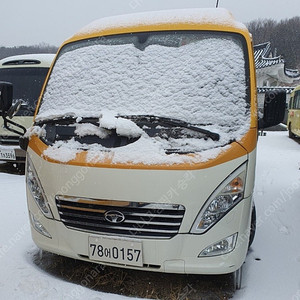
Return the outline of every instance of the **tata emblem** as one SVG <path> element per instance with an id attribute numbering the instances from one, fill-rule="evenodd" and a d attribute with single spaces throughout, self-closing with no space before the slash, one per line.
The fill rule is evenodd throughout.
<path id="1" fill-rule="evenodd" d="M 106 221 L 110 222 L 111 223 L 122 223 L 125 219 L 125 218 L 124 214 L 118 211 L 110 210 L 108 211 L 106 211 L 104 215 Z"/>

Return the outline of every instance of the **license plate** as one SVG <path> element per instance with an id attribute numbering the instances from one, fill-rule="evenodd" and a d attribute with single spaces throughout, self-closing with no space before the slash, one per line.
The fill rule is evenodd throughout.
<path id="1" fill-rule="evenodd" d="M 0 159 L 9 160 L 16 160 L 15 150 L 13 149 L 0 149 Z"/>
<path id="2" fill-rule="evenodd" d="M 126 265 L 139 266 L 143 266 L 142 253 L 142 243 L 143 242 L 129 239 L 125 239 L 106 237 L 99 237 L 89 236 L 89 258 L 93 260 L 121 264 Z"/>

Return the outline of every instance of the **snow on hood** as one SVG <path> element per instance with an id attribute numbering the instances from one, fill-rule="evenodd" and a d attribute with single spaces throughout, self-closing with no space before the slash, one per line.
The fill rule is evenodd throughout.
<path id="1" fill-rule="evenodd" d="M 99 127 L 92 124 L 76 124 L 76 132 L 80 137 L 88 135 L 96 135 L 101 138 L 105 138 L 109 136 L 109 129 L 115 129 L 118 135 L 139 138 L 136 142 L 117 148 L 108 149 L 102 145 L 96 144 L 89 145 L 80 143 L 73 138 L 67 141 L 58 141 L 48 148 L 42 153 L 49 158 L 65 163 L 76 158 L 77 154 L 87 149 L 87 163 L 94 163 L 106 160 L 108 156 L 113 164 L 122 163 L 147 164 L 145 165 L 161 164 L 172 165 L 172 164 L 205 162 L 210 159 L 217 157 L 220 153 L 229 149 L 230 145 L 223 146 L 225 141 L 226 143 L 229 137 L 223 136 L 219 141 L 215 142 L 210 139 L 196 138 L 171 138 L 167 139 L 159 137 L 150 137 L 140 128 L 133 121 L 114 116 L 113 114 L 103 111 L 102 116 L 99 120 Z M 198 152 L 192 155 L 172 154 L 166 154 L 166 149 L 173 149 L 179 149 L 184 152 L 194 152 L 196 148 Z M 45 136 L 45 130 L 35 125 L 30 131 L 32 135 Z"/>
<path id="2" fill-rule="evenodd" d="M 122 163 L 144 164 L 147 165 L 161 164 L 170 165 L 185 163 L 193 164 L 194 163 L 205 162 L 216 157 L 224 151 L 228 150 L 231 146 L 229 145 L 221 147 L 216 147 L 191 155 L 183 155 L 174 153 L 172 154 L 166 154 L 165 150 L 168 145 L 168 141 L 161 139 L 156 139 L 150 138 L 143 134 L 136 142 L 123 147 L 115 148 L 110 151 L 106 148 L 97 144 L 88 145 L 82 144 L 74 140 L 74 138 L 68 141 L 57 141 L 54 145 L 47 148 L 42 154 L 49 158 L 65 163 L 76 158 L 77 154 L 84 151 L 82 148 L 88 148 L 86 158 L 88 163 L 95 163 L 107 160 L 108 156 L 113 164 Z M 203 149 L 206 146 L 200 145 Z"/>

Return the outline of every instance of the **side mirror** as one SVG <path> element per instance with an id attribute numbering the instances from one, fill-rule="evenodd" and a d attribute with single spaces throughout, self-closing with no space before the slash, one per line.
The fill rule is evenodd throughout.
<path id="1" fill-rule="evenodd" d="M 21 104 L 19 101 L 15 104 L 17 105 L 12 106 L 13 92 L 13 87 L 12 83 L 0 81 L 0 114 L 2 117 L 4 121 L 4 128 L 5 128 L 10 131 L 15 133 L 21 135 L 25 134 L 26 130 L 26 128 L 19 124 L 7 119 L 8 116 L 11 117 L 13 116 L 13 113 L 17 111 Z M 22 129 L 23 133 L 15 129 L 10 127 L 9 124 L 10 124 Z"/>
<path id="2" fill-rule="evenodd" d="M 3 115 L 7 114 L 8 111 L 12 105 L 13 91 L 13 86 L 11 83 L 7 82 L 0 81 L 0 110 L 2 114 Z"/>
<path id="3" fill-rule="evenodd" d="M 275 91 L 270 91 L 265 93 L 264 109 L 263 118 L 259 119 L 259 123 L 258 125 L 259 129 L 267 128 L 268 127 L 274 126 L 282 122 L 284 118 L 286 106 L 286 92 L 283 90 L 273 90 Z"/>
<path id="4" fill-rule="evenodd" d="M 9 109 L 7 113 L 8 116 L 11 120 L 14 116 L 19 110 L 23 102 L 22 100 L 17 100 Z"/>

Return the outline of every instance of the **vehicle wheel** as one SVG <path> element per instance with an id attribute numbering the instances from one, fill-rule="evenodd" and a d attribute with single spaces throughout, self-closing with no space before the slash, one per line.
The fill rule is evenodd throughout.
<path id="1" fill-rule="evenodd" d="M 240 268 L 233 273 L 233 280 L 234 290 L 238 290 L 241 289 L 242 277 L 242 265 Z"/>
<path id="2" fill-rule="evenodd" d="M 249 243 L 248 247 L 249 249 L 252 244 L 255 236 L 256 228 L 256 210 L 255 205 L 253 205 L 252 210 L 251 217 L 250 232 L 249 239 Z"/>
<path id="3" fill-rule="evenodd" d="M 294 139 L 295 137 L 296 136 L 292 133 L 290 124 L 289 123 L 288 132 L 289 138 Z"/>
<path id="4" fill-rule="evenodd" d="M 20 175 L 24 175 L 25 173 L 25 163 L 17 163 L 16 166 L 16 168 L 18 172 Z"/>

